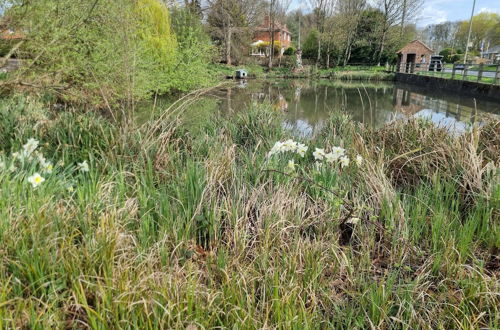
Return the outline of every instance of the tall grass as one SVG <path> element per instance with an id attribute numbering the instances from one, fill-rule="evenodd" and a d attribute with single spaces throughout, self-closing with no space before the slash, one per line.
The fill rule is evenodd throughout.
<path id="1" fill-rule="evenodd" d="M 346 116 L 336 112 L 320 134 L 306 143 L 310 148 L 340 145 L 365 159 L 361 166 L 315 168 L 312 155 L 297 159 L 297 171 L 283 174 L 287 155 L 271 159 L 265 156 L 275 141 L 290 138 L 289 132 L 282 130 L 280 115 L 264 105 L 255 105 L 233 117 L 183 107 L 184 112 L 172 110 L 140 126 L 129 121 L 119 125 L 91 113 L 52 111 L 33 100 L 4 100 L 0 112 L 0 158 L 10 165 L 12 152 L 18 151 L 29 136 L 38 139 L 45 157 L 59 164 L 40 186 L 32 189 L 25 177 L 36 169 L 29 167 L 0 171 L 0 328 L 207 328 L 224 327 L 247 328 L 499 328 L 499 235 L 499 123 L 493 123 L 456 138 L 422 121 L 397 122 L 375 132 L 354 123 Z M 90 172 L 78 171 L 77 164 L 88 159 Z"/>

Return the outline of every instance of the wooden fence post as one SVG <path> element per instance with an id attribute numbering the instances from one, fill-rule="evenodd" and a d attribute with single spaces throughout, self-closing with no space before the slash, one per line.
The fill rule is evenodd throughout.
<path id="1" fill-rule="evenodd" d="M 477 76 L 477 82 L 480 82 L 482 78 L 484 68 L 484 64 L 480 62 L 479 69 Z"/>
<path id="2" fill-rule="evenodd" d="M 494 84 L 498 84 L 500 81 L 500 64 L 497 64 L 496 66 L 496 70 L 494 80 Z"/>
<path id="3" fill-rule="evenodd" d="M 451 79 L 455 79 L 456 65 L 456 63 L 453 63 L 452 74 L 452 75 Z"/>

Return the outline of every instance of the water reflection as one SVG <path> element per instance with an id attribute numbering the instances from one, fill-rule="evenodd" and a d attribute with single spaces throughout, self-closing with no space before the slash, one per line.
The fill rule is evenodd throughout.
<path id="1" fill-rule="evenodd" d="M 380 127 L 391 121 L 402 118 L 417 117 L 423 117 L 428 118 L 438 124 L 458 132 L 464 131 L 474 123 L 481 123 L 487 115 L 499 116 L 500 110 L 500 104 L 456 95 L 432 92 L 409 85 L 402 85 L 383 82 L 377 83 L 362 83 L 356 82 L 350 83 L 335 81 L 313 81 L 305 80 L 298 80 L 257 81 L 239 82 L 233 87 L 222 89 L 217 93 L 221 99 L 220 107 L 229 114 L 246 109 L 250 102 L 270 102 L 274 110 L 285 113 L 284 127 L 304 136 L 312 136 L 323 128 L 331 112 L 341 110 L 349 113 L 353 119 L 375 128 Z"/>

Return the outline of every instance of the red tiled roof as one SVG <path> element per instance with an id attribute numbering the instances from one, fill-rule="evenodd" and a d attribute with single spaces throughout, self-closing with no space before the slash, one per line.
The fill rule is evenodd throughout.
<path id="1" fill-rule="evenodd" d="M 17 32 L 7 29 L 8 30 L 4 30 L 0 31 L 0 39 L 7 40 L 15 40 L 24 39 L 25 37 L 25 35 L 23 33 Z"/>

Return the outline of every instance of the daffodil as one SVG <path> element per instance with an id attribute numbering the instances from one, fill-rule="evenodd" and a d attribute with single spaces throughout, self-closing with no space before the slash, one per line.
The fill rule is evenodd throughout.
<path id="1" fill-rule="evenodd" d="M 53 170 L 53 166 L 51 162 L 45 162 L 42 164 L 43 170 L 47 173 L 51 174 Z"/>
<path id="2" fill-rule="evenodd" d="M 331 153 L 335 159 L 336 160 L 345 155 L 345 149 L 340 147 L 333 147 Z"/>
<path id="3" fill-rule="evenodd" d="M 39 144 L 39 141 L 33 138 L 29 138 L 27 142 L 23 147 L 24 151 L 25 151 L 26 155 L 29 155 L 35 151 Z"/>
<path id="4" fill-rule="evenodd" d="M 289 160 L 287 165 L 286 168 L 286 169 L 290 171 L 294 171 L 296 166 L 296 165 L 294 161 L 295 160 Z"/>
<path id="5" fill-rule="evenodd" d="M 350 161 L 348 157 L 346 156 L 342 156 L 340 159 L 340 163 L 342 168 L 348 166 Z"/>
<path id="6" fill-rule="evenodd" d="M 83 161 L 82 163 L 78 163 L 78 166 L 77 167 L 80 171 L 85 172 L 89 172 L 89 166 L 87 162 L 88 161 Z"/>
<path id="7" fill-rule="evenodd" d="M 283 143 L 281 141 L 277 141 L 268 154 L 268 157 L 270 157 L 275 154 L 279 153 L 283 151 Z"/>
<path id="8" fill-rule="evenodd" d="M 39 173 L 35 173 L 35 174 L 31 176 L 27 179 L 29 183 L 31 183 L 33 188 L 35 188 L 37 187 L 45 181 L 45 180 Z"/>
<path id="9" fill-rule="evenodd" d="M 319 171 L 323 167 L 323 163 L 316 161 L 315 164 L 315 169 Z"/>
<path id="10" fill-rule="evenodd" d="M 70 186 L 67 187 L 67 191 L 71 193 L 74 192 L 74 187 L 70 185 Z"/>
<path id="11" fill-rule="evenodd" d="M 39 162 L 42 166 L 46 163 L 46 159 L 43 155 L 42 153 L 37 151 L 36 153 L 35 151 L 35 156 L 36 156 Z"/>
<path id="12" fill-rule="evenodd" d="M 17 169 L 17 168 L 13 162 L 9 168 L 10 173 L 11 172 L 15 172 Z"/>
<path id="13" fill-rule="evenodd" d="M 331 152 L 326 154 L 325 153 L 325 158 L 328 163 L 332 163 L 337 160 L 338 160 L 339 156 Z"/>
<path id="14" fill-rule="evenodd" d="M 315 160 L 323 160 L 325 156 L 325 152 L 324 149 L 318 148 L 317 147 L 313 153 L 313 157 L 314 155 Z"/>
<path id="15" fill-rule="evenodd" d="M 290 151 L 294 152 L 296 151 L 298 146 L 297 142 L 296 142 L 291 139 L 284 141 L 282 147 L 284 152 L 285 151 Z"/>
<path id="16" fill-rule="evenodd" d="M 361 155 L 357 155 L 355 161 L 357 165 L 357 166 L 361 166 L 363 162 L 363 159 Z"/>
<path id="17" fill-rule="evenodd" d="M 300 143 L 297 146 L 297 154 L 298 154 L 302 157 L 304 157 L 308 149 L 309 148 L 305 145 Z"/>
<path id="18" fill-rule="evenodd" d="M 359 218 L 355 217 L 353 217 L 346 221 L 346 223 L 353 224 L 357 224 L 360 220 Z"/>

